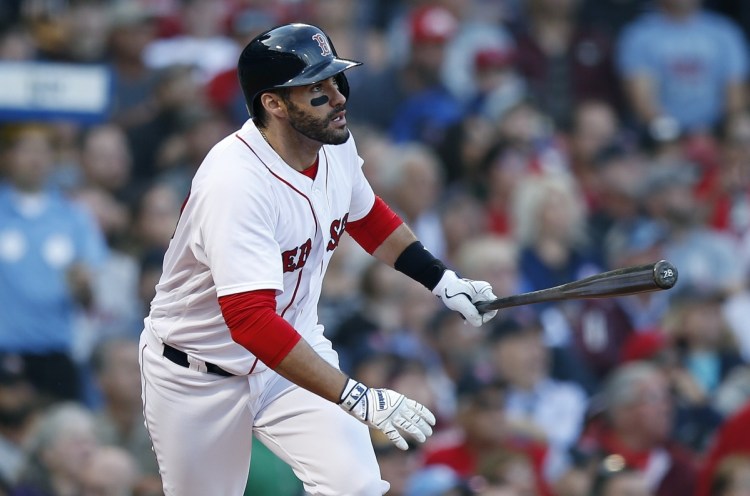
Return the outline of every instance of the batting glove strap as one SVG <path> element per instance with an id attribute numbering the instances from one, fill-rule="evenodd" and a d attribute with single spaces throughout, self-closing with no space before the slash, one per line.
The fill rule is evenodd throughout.
<path id="1" fill-rule="evenodd" d="M 355 415 L 364 407 L 365 413 L 365 417 L 363 417 L 359 420 L 366 421 L 367 399 L 365 395 L 369 388 L 361 383 L 349 378 L 342 394 L 339 404 L 343 409 Z M 353 411 L 360 405 L 356 412 Z"/>
<path id="2" fill-rule="evenodd" d="M 402 434 L 405 433 L 418 442 L 424 442 L 432 433 L 432 427 L 435 423 L 435 417 L 427 408 L 415 401 L 407 398 L 403 395 L 388 389 L 377 389 L 369 388 L 350 378 L 342 394 L 340 406 L 350 414 L 368 426 L 381 430 L 399 448 L 404 450 L 408 449 L 408 445 Z"/>
<path id="3" fill-rule="evenodd" d="M 472 326 L 478 327 L 492 319 L 497 313 L 497 309 L 482 314 L 476 308 L 475 303 L 492 300 L 496 298 L 489 283 L 484 281 L 477 281 L 459 278 L 453 270 L 446 270 L 439 282 L 432 291 L 449 309 L 459 312 Z"/>

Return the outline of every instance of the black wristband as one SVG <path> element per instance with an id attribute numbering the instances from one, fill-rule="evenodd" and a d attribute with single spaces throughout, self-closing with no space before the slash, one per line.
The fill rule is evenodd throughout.
<path id="1" fill-rule="evenodd" d="M 406 248 L 399 256 L 395 262 L 394 268 L 420 283 L 432 291 L 440 280 L 447 268 L 442 262 L 431 254 L 419 241 L 415 241 Z"/>

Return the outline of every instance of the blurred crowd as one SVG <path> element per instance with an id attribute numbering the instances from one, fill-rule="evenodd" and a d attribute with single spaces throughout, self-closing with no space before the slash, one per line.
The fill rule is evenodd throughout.
<path id="1" fill-rule="evenodd" d="M 329 34 L 340 56 L 366 63 L 346 73 L 352 88 L 346 114 L 371 184 L 436 256 L 465 277 L 490 281 L 498 297 L 545 288 L 608 270 L 667 259 L 679 269 L 678 283 L 672 290 L 625 297 L 542 304 L 506 310 L 479 330 L 466 325 L 418 284 L 368 257 L 349 237 L 342 238 L 325 282 L 318 313 L 346 371 L 371 386 L 390 387 L 425 404 L 438 415 L 437 432 L 426 444 L 403 453 L 373 431 L 373 443 L 391 496 L 748 496 L 750 486 L 750 2 L 731 0 L 6 0 L 0 3 L 0 64 L 42 61 L 104 66 L 112 80 L 111 106 L 102 121 L 3 119 L 0 123 L 0 493 L 15 496 L 152 496 L 162 494 L 157 464 L 142 420 L 137 341 L 190 180 L 209 149 L 248 118 L 235 72 L 238 53 L 251 38 L 274 25 L 297 20 L 317 25 Z M 303 490 L 291 470 L 256 442 L 246 495 L 299 496 Z"/>

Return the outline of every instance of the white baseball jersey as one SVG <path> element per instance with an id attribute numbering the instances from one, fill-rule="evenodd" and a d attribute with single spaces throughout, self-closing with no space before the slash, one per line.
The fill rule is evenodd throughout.
<path id="1" fill-rule="evenodd" d="M 164 268 L 149 315 L 145 320 L 146 332 L 152 331 L 162 341 L 184 351 L 193 358 L 213 363 L 236 375 L 260 372 L 267 368 L 253 354 L 233 340 L 221 312 L 217 297 L 254 290 L 273 289 L 277 291 L 277 313 L 287 321 L 313 346 L 326 339 L 317 317 L 317 307 L 327 266 L 347 223 L 364 217 L 373 207 L 375 196 L 361 169 L 362 163 L 352 137 L 343 145 L 321 147 L 318 157 L 318 171 L 314 180 L 293 169 L 283 161 L 263 138 L 252 121 L 248 120 L 240 130 L 222 140 L 209 152 L 194 177 L 190 193 L 165 257 Z"/>

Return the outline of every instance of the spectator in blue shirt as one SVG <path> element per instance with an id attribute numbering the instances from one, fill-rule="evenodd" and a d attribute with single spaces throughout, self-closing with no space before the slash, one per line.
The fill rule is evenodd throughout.
<path id="1" fill-rule="evenodd" d="M 748 49 L 740 29 L 728 19 L 701 9 L 700 0 L 659 0 L 657 11 L 640 17 L 625 29 L 620 40 L 618 58 L 619 71 L 623 79 L 628 99 L 638 121 L 648 127 L 648 132 L 658 138 L 661 129 L 677 127 L 683 132 L 691 133 L 705 131 L 716 125 L 722 116 L 740 111 L 745 105 L 744 84 L 748 75 Z"/>
<path id="2" fill-rule="evenodd" d="M 394 141 L 401 143 L 415 141 L 434 147 L 442 143 L 449 127 L 459 122 L 464 115 L 464 109 L 461 103 L 450 93 L 441 80 L 441 71 L 444 64 L 447 44 L 455 34 L 458 27 L 458 21 L 448 9 L 433 5 L 425 5 L 411 11 L 408 16 L 409 50 L 408 59 L 403 65 L 393 64 L 357 83 L 353 82 L 352 96 L 346 105 L 355 122 L 366 124 L 389 134 Z"/>
<path id="3" fill-rule="evenodd" d="M 25 359 L 30 381 L 41 393 L 52 399 L 79 399 L 80 385 L 77 369 L 72 359 L 75 313 L 93 302 L 90 273 L 104 259 L 106 247 L 101 234 L 90 216 L 81 208 L 46 185 L 54 161 L 49 133 L 45 127 L 27 124 L 15 126 L 3 133 L 0 187 L 0 316 L 0 351 L 20 354 Z"/>

